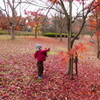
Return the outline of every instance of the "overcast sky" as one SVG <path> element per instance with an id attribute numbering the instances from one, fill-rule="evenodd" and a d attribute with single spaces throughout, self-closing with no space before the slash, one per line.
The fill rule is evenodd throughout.
<path id="1" fill-rule="evenodd" d="M 35 6 L 34 5 L 30 5 L 30 4 L 23 4 L 21 5 L 22 6 L 17 8 L 17 12 L 20 12 L 20 8 L 21 8 L 21 13 L 24 16 L 25 16 L 24 13 L 23 13 L 26 8 L 27 11 L 37 11 L 38 9 L 41 9 L 41 7 Z M 73 15 L 74 15 L 81 10 L 82 7 L 81 7 L 81 4 L 75 2 L 73 3 Z M 45 7 L 51 3 L 46 2 L 47 3 L 47 5 L 44 4 L 43 2 L 40 2 L 45 0 L 35 0 L 37 2 L 34 4 Z M 0 0 L 0 7 L 2 7 L 3 8 L 4 6 L 3 6 L 4 4 L 3 4 L 3 0 Z M 50 11 L 49 16 L 52 15 L 56 12 L 53 10 Z M 46 9 L 42 11 L 43 14 L 46 14 L 47 13 L 48 9 Z M 66 7 L 68 9 L 68 3 L 66 3 Z M 90 0 L 89 1 L 87 1 L 87 5 L 90 2 Z M 19 1 L 19 0 L 15 0 L 15 1 Z M 8 9 L 10 13 L 9 7 Z M 7 0 L 5 0 L 6 2 Z M 10 0 L 11 2 L 12 0 Z M 22 0 L 25 1 L 25 0 Z M 31 0 L 28 1 L 31 1 Z M 46 0 L 45 1 L 46 1 Z M 92 0 L 91 0 L 92 1 Z"/>

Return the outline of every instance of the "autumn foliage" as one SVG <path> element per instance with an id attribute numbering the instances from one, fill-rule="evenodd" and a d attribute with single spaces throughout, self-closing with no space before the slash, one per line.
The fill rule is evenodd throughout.
<path id="1" fill-rule="evenodd" d="M 62 60 L 61 58 L 62 63 L 68 63 L 69 59 L 72 57 L 74 57 L 75 59 L 76 55 L 79 59 L 84 59 L 84 56 L 82 55 L 88 55 L 89 53 L 88 52 L 89 48 L 87 47 L 91 46 L 95 46 L 93 45 L 95 44 L 88 42 L 83 44 L 81 43 L 79 44 L 74 46 L 70 51 L 66 52 L 62 51 L 58 53 L 62 55 Z"/>
<path id="2" fill-rule="evenodd" d="M 63 48 L 65 48 L 66 44 L 65 42 L 60 43 L 59 41 L 51 38 L 46 38 L 40 37 L 37 39 L 32 38 L 34 37 L 27 37 L 23 38 L 19 37 L 15 41 L 0 39 L 0 50 L 3 52 L 0 52 L 0 98 L 4 100 L 16 100 L 14 99 L 21 100 L 68 100 L 66 99 L 73 100 L 81 100 L 79 99 L 86 100 L 99 100 L 100 96 L 100 78 L 100 67 L 99 69 L 100 62 L 94 57 L 95 53 L 92 51 L 94 51 L 94 47 L 88 45 L 92 45 L 87 43 L 86 43 L 89 47 L 91 49 L 86 49 L 87 47 L 80 43 L 80 45 L 76 45 L 76 47 L 80 53 L 86 50 L 91 54 L 91 53 L 94 55 L 84 55 L 84 59 L 79 59 L 79 76 L 73 76 L 76 78 L 73 80 L 69 80 L 69 78 L 66 73 L 66 64 L 62 64 L 61 59 L 62 55 L 61 53 L 57 54 L 52 53 L 53 52 L 60 52 L 60 49 Z M 34 58 L 33 59 L 34 48 L 34 44 L 36 43 L 40 43 L 45 47 L 49 47 L 51 48 L 51 52 L 49 55 L 48 53 L 47 61 L 44 63 L 45 69 L 44 75 L 42 80 L 38 80 L 37 77 L 37 71 L 36 62 Z M 83 40 L 88 42 L 88 40 L 84 38 L 85 39 Z"/>
<path id="3" fill-rule="evenodd" d="M 28 22 L 27 21 L 26 25 L 31 27 L 33 32 L 36 34 L 37 33 L 41 33 L 42 22 L 44 17 L 42 14 L 41 15 L 39 11 L 34 12 L 36 11 L 27 11 L 25 10 L 24 12 L 26 16 L 26 18 Z"/>

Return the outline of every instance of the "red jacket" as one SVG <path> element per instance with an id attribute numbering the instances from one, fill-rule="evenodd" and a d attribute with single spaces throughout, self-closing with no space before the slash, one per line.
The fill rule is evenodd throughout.
<path id="1" fill-rule="evenodd" d="M 37 60 L 38 61 L 45 61 L 46 59 L 46 55 L 47 57 L 46 52 L 50 50 L 51 49 L 47 49 L 45 50 L 40 50 L 35 52 L 34 55 L 34 56 Z"/>

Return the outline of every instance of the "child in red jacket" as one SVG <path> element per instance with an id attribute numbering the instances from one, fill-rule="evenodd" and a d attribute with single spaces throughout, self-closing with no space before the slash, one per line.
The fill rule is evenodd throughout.
<path id="1" fill-rule="evenodd" d="M 40 44 L 36 44 L 36 53 L 35 51 L 34 56 L 37 60 L 38 74 L 38 78 L 41 79 L 42 79 L 42 75 L 44 70 L 43 61 L 45 61 L 47 56 L 47 52 L 50 51 L 50 48 L 42 50 L 42 46 Z"/>

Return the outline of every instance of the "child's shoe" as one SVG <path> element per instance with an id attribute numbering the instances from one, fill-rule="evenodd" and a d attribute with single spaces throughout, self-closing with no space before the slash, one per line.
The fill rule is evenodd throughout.
<path id="1" fill-rule="evenodd" d="M 38 76 L 38 79 L 42 79 L 42 76 Z"/>

